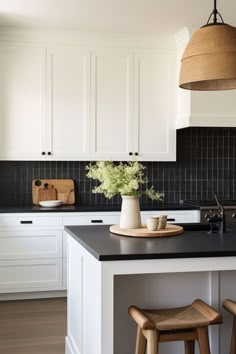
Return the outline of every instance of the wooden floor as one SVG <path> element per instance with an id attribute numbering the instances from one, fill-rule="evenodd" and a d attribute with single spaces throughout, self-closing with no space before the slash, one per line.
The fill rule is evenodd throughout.
<path id="1" fill-rule="evenodd" d="M 65 354 L 66 318 L 66 298 L 55 298 L 53 299 L 27 300 L 19 301 L 6 301 L 0 302 L 0 354 Z"/>

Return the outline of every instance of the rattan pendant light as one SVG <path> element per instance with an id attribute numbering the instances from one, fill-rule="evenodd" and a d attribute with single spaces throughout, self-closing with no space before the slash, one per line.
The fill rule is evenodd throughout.
<path id="1" fill-rule="evenodd" d="M 217 9 L 216 0 L 214 0 L 214 9 L 209 18 L 207 24 L 202 27 L 194 33 L 187 46 L 182 57 L 179 84 L 180 88 L 191 90 L 206 91 L 225 90 L 236 89 L 236 28 L 225 23 Z M 219 15 L 221 22 L 216 21 Z M 213 22 L 209 22 L 213 16 Z"/>

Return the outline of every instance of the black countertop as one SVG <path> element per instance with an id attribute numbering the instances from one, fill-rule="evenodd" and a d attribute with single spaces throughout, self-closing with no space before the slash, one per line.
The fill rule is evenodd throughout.
<path id="1" fill-rule="evenodd" d="M 209 234 L 207 230 L 200 230 L 209 226 L 199 225 L 199 231 L 185 231 L 182 235 L 159 238 L 135 238 L 116 235 L 109 232 L 109 226 L 66 226 L 65 230 L 78 242 L 97 259 L 101 261 L 130 260 L 153 259 L 176 258 L 212 257 L 232 256 L 236 256 L 236 229 L 229 231 L 222 235 L 218 233 Z M 181 224 L 187 229 L 191 229 L 192 223 L 189 228 L 187 224 Z"/>
<path id="2" fill-rule="evenodd" d="M 0 213 L 21 213 L 44 212 L 104 212 L 121 211 L 121 205 L 113 205 L 115 206 L 109 205 L 67 205 L 54 208 L 48 208 L 39 206 L 29 205 L 18 205 L 14 206 L 0 205 Z M 196 210 L 200 208 L 198 207 L 181 204 L 175 204 L 171 203 L 171 204 L 158 203 L 155 205 L 141 205 L 141 211 L 162 210 Z"/>

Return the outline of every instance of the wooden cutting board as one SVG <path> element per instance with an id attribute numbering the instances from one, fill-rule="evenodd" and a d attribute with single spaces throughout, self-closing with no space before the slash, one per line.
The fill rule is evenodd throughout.
<path id="1" fill-rule="evenodd" d="M 46 200 L 62 200 L 64 204 L 75 204 L 75 196 L 74 181 L 71 179 L 37 179 L 32 181 L 32 196 L 33 204 L 39 205 L 39 201 Z M 48 188 L 44 187 L 48 184 Z M 47 199 L 41 199 L 45 197 Z"/>
<path id="2" fill-rule="evenodd" d="M 117 225 L 112 225 L 109 230 L 113 233 L 124 236 L 137 237 L 158 237 L 173 236 L 181 234 L 184 232 L 183 227 L 177 225 L 167 224 L 166 228 L 164 229 L 159 230 L 155 231 L 151 231 L 147 229 L 146 225 L 143 225 L 142 228 L 138 229 L 122 229 Z"/>
<path id="3" fill-rule="evenodd" d="M 38 200 L 41 201 L 56 200 L 57 196 L 57 192 L 53 185 L 48 184 L 48 186 L 46 183 L 46 186 L 42 188 L 39 188 L 38 193 Z"/>

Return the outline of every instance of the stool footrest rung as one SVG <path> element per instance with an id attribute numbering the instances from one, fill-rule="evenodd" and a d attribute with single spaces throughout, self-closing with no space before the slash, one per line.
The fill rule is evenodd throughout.
<path id="1" fill-rule="evenodd" d="M 167 331 L 160 331 L 159 334 L 159 340 L 160 342 L 179 341 L 183 341 L 183 338 L 188 341 L 191 340 L 195 340 L 198 338 L 196 330 L 195 329 L 191 331 L 182 330 L 184 331 L 179 330 Z"/>

